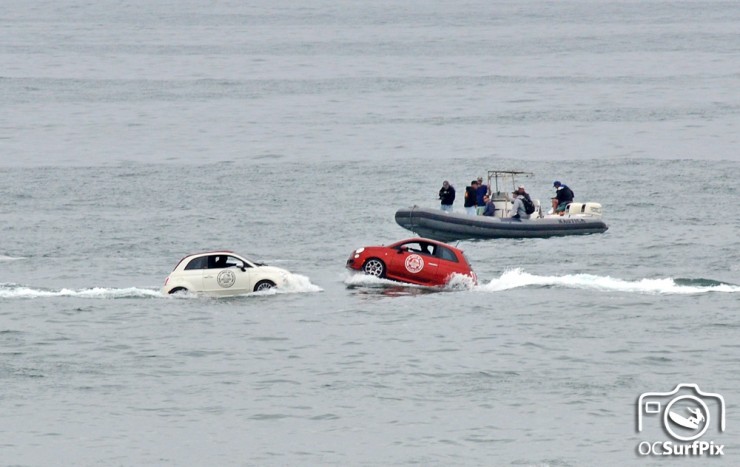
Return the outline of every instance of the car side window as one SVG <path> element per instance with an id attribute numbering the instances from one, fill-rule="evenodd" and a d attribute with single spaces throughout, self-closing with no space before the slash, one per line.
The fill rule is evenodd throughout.
<path id="1" fill-rule="evenodd" d="M 435 255 L 435 245 L 427 243 L 421 243 L 420 245 L 422 254 L 433 255 L 431 256 Z"/>
<path id="2" fill-rule="evenodd" d="M 207 257 L 200 257 L 192 259 L 184 268 L 186 270 L 191 270 L 206 269 L 207 267 Z"/>
<path id="3" fill-rule="evenodd" d="M 208 264 L 207 269 L 221 269 L 227 267 L 227 255 L 209 255 L 208 258 Z"/>
<path id="4" fill-rule="evenodd" d="M 412 243 L 408 243 L 400 246 L 401 249 L 406 249 L 408 252 L 429 255 L 434 255 L 434 246 L 430 244 L 424 243 L 414 242 Z"/>
<path id="5" fill-rule="evenodd" d="M 441 246 L 437 246 L 436 256 L 441 259 L 454 262 L 458 262 L 457 258 L 453 251 L 448 248 Z"/>

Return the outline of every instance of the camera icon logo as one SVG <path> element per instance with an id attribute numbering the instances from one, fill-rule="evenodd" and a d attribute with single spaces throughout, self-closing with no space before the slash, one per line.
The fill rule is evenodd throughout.
<path id="1" fill-rule="evenodd" d="M 718 420 L 718 428 L 721 433 L 725 430 L 725 405 L 724 398 L 719 394 L 702 392 L 696 384 L 678 384 L 671 392 L 646 392 L 639 396 L 637 406 L 637 432 L 643 432 L 643 418 L 656 416 L 662 420 L 663 426 L 667 434 L 680 441 L 693 441 L 705 434 L 709 427 L 713 418 L 709 407 L 717 408 L 715 415 Z"/>

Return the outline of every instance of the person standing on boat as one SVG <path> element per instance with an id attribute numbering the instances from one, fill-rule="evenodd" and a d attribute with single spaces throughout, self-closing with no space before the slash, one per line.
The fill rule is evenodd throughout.
<path id="1" fill-rule="evenodd" d="M 526 209 L 524 205 L 523 199 L 525 199 L 525 196 L 529 196 L 522 185 L 516 190 L 512 192 L 514 196 L 513 204 L 511 212 L 511 217 L 518 220 L 525 219 L 530 219 L 530 214 L 527 214 Z"/>
<path id="2" fill-rule="evenodd" d="M 563 215 L 568 204 L 572 202 L 574 198 L 574 193 L 567 185 L 563 184 L 559 181 L 554 181 L 553 186 L 556 190 L 556 197 L 552 198 L 553 204 L 553 212 L 557 214 Z"/>
<path id="3" fill-rule="evenodd" d="M 471 183 L 471 185 L 466 187 L 464 206 L 467 214 L 475 216 L 477 213 L 477 195 L 478 183 L 475 179 Z"/>
<path id="4" fill-rule="evenodd" d="M 453 186 L 451 186 L 447 180 L 445 180 L 439 192 L 439 198 L 441 201 L 441 208 L 443 211 L 450 212 L 452 211 L 453 205 L 455 198 L 455 190 Z"/>
<path id="5" fill-rule="evenodd" d="M 483 183 L 483 178 L 479 176 L 477 180 L 478 183 L 478 187 L 476 192 L 477 212 L 478 215 L 482 215 L 485 209 L 485 203 L 484 198 L 488 193 L 488 186 Z"/>

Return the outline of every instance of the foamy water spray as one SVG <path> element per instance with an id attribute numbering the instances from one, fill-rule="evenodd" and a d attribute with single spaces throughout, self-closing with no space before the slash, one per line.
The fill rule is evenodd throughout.
<path id="1" fill-rule="evenodd" d="M 709 286 L 689 285 L 678 284 L 671 278 L 650 279 L 646 278 L 635 281 L 628 281 L 608 276 L 602 276 L 587 274 L 578 274 L 558 276 L 541 276 L 527 273 L 518 268 L 511 270 L 505 271 L 499 278 L 478 286 L 475 290 L 485 292 L 495 292 L 529 286 L 550 286 L 593 290 L 597 291 L 656 294 L 699 294 L 712 292 L 735 293 L 740 292 L 740 286 L 721 283 Z"/>

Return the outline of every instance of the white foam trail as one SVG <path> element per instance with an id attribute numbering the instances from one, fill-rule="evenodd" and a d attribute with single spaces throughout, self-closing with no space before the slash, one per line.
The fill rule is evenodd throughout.
<path id="1" fill-rule="evenodd" d="M 4 255 L 0 255 L 0 261 L 15 261 L 25 259 L 27 258 L 21 257 L 13 257 Z"/>
<path id="2" fill-rule="evenodd" d="M 77 290 L 64 288 L 59 290 L 45 290 L 32 288 L 23 286 L 4 284 L 0 286 L 0 298 L 37 298 L 60 297 L 101 298 L 140 298 L 161 297 L 159 290 L 136 288 L 137 287 L 123 288 L 99 288 L 79 289 Z"/>
<path id="3" fill-rule="evenodd" d="M 475 286 L 475 284 L 472 277 L 465 275 L 456 273 L 452 274 L 448 281 L 445 285 L 445 289 L 458 291 L 461 290 L 472 290 Z"/>
<path id="4" fill-rule="evenodd" d="M 713 292 L 735 293 L 740 292 L 740 287 L 726 284 L 703 286 L 677 285 L 672 278 L 654 279 L 643 279 L 636 281 L 628 281 L 607 276 L 599 276 L 587 274 L 579 274 L 559 276 L 540 276 L 527 273 L 519 269 L 507 270 L 497 279 L 493 279 L 487 284 L 479 285 L 475 290 L 486 292 L 495 292 L 534 285 L 539 286 L 557 286 L 562 287 L 594 290 L 654 294 L 697 294 Z"/>
<path id="5" fill-rule="evenodd" d="M 423 287 L 423 286 L 395 281 L 388 279 L 384 279 L 362 273 L 358 273 L 354 274 L 351 274 L 347 277 L 344 280 L 345 285 L 355 287 L 374 287 L 397 286 L 401 285 L 411 287 Z"/>
<path id="6" fill-rule="evenodd" d="M 10 283 L 0 283 L 0 298 L 34 298 L 69 297 L 110 299 L 125 298 L 160 298 L 164 297 L 158 289 L 150 289 L 133 287 L 125 288 L 105 288 L 99 287 L 83 289 L 74 289 L 64 288 L 57 290 L 38 289 Z M 308 277 L 298 274 L 289 274 L 286 279 L 286 283 L 283 287 L 249 294 L 247 295 L 261 295 L 291 293 L 319 292 L 324 290 L 316 285 L 311 283 Z M 186 294 L 177 294 L 167 297 L 180 298 L 197 298 L 201 295 L 185 293 Z"/>
<path id="7" fill-rule="evenodd" d="M 255 292 L 250 292 L 234 295 L 215 296 L 206 294 L 197 293 L 179 293 L 167 296 L 168 298 L 183 299 L 200 299 L 204 298 L 215 299 L 242 297 L 257 297 L 269 295 L 320 292 L 324 289 L 310 282 L 309 277 L 299 274 L 289 273 L 286 277 L 286 281 L 282 286 Z"/>
<path id="8" fill-rule="evenodd" d="M 382 279 L 375 276 L 363 274 L 359 272 L 354 274 L 350 273 L 343 281 L 345 285 L 352 287 L 385 287 L 392 286 L 396 287 L 401 286 L 413 288 L 438 289 L 441 287 L 420 285 L 396 281 L 388 279 Z M 443 288 L 445 290 L 457 291 L 462 290 L 470 290 L 474 288 L 474 283 L 471 277 L 459 274 L 453 274 Z"/>
<path id="9" fill-rule="evenodd" d="M 299 274 L 291 273 L 286 278 L 286 282 L 282 287 L 275 289 L 277 293 L 295 293 L 318 292 L 324 291 L 322 288 L 312 283 L 311 282 L 309 277 Z"/>

